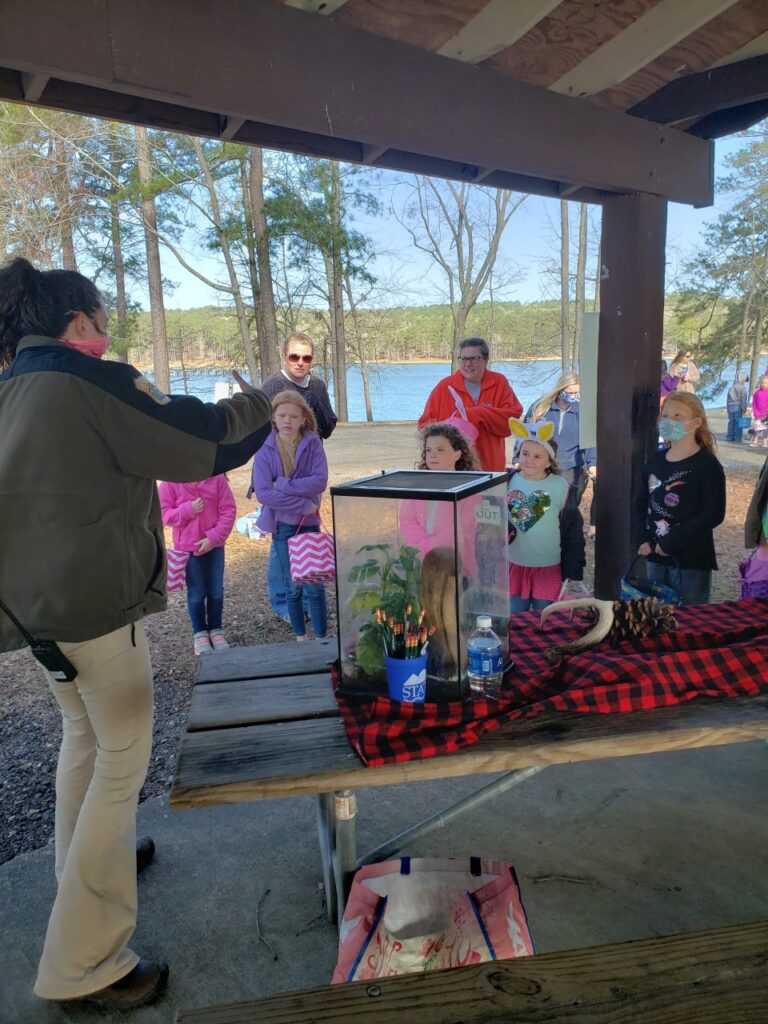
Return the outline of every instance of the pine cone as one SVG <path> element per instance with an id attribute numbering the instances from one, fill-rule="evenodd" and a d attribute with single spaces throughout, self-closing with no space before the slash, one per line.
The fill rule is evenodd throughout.
<path id="1" fill-rule="evenodd" d="M 613 605 L 614 621 L 607 639 L 614 644 L 623 640 L 655 636 L 674 631 L 677 627 L 673 606 L 659 603 L 656 597 L 636 598 L 626 601 L 615 601 Z M 596 621 L 596 614 L 590 610 L 587 614 L 591 625 Z"/>

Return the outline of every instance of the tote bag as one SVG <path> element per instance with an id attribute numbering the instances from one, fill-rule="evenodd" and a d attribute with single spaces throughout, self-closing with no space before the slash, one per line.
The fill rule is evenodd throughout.
<path id="1" fill-rule="evenodd" d="M 167 591 L 170 592 L 184 589 L 186 578 L 186 567 L 191 553 L 175 549 L 167 549 Z"/>
<path id="2" fill-rule="evenodd" d="M 758 547 L 754 549 L 746 560 L 740 563 L 741 588 L 740 599 L 760 598 L 768 599 L 768 547 Z"/>
<path id="3" fill-rule="evenodd" d="M 333 984 L 526 956 L 535 952 L 513 865 L 503 861 L 483 861 L 479 858 L 453 859 L 418 859 L 404 858 L 366 866 L 356 871 L 341 925 L 337 965 L 332 978 Z"/>
<path id="4" fill-rule="evenodd" d="M 333 581 L 336 575 L 334 539 L 329 532 L 299 532 L 288 539 L 287 543 L 292 581 L 299 585 Z"/>

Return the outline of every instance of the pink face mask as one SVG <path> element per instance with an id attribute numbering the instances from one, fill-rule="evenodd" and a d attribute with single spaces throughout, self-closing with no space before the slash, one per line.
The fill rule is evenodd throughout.
<path id="1" fill-rule="evenodd" d="M 108 349 L 110 342 L 108 337 L 104 336 L 77 341 L 66 339 L 60 339 L 63 344 L 86 355 L 96 358 L 102 358 Z"/>

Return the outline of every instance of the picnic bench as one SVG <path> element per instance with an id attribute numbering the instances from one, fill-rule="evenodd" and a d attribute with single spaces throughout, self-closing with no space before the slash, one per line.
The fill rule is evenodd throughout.
<path id="1" fill-rule="evenodd" d="M 509 724 L 453 754 L 365 768 L 350 747 L 330 682 L 329 667 L 337 655 L 336 639 L 237 648 L 201 657 L 171 794 L 171 807 L 178 809 L 310 794 L 315 796 L 324 890 L 329 917 L 341 919 L 348 882 L 357 866 L 385 859 L 459 815 L 551 765 L 735 743 L 768 738 L 768 695 L 728 700 L 705 699 L 633 714 L 544 713 Z M 355 832 L 356 788 L 501 772 L 506 774 L 366 854 L 358 855 Z"/>
<path id="2" fill-rule="evenodd" d="M 420 1024 L 523 1024 L 594 1024 L 599 1021 L 627 1024 L 763 1024 L 768 1018 L 768 921 L 739 926 L 539 955 L 458 968 L 309 989 L 257 1000 L 176 1012 L 177 1024 L 347 1024 L 400 1024 L 417 1018 Z"/>
<path id="3" fill-rule="evenodd" d="M 341 918 L 348 883 L 357 866 L 387 858 L 450 819 L 550 765 L 768 739 L 768 695 L 728 700 L 705 699 L 634 714 L 543 713 L 508 725 L 453 754 L 366 769 L 351 750 L 331 686 L 329 669 L 338 654 L 335 639 L 233 649 L 201 657 L 171 795 L 173 809 L 314 794 L 328 916 Z M 687 1024 L 750 1024 L 768 1019 L 768 923 L 758 923 L 703 932 L 547 954 L 450 970 L 324 987 L 211 1008 L 177 1011 L 177 1024 L 299 1024 L 303 1021 L 401 1023 L 416 1004 L 421 1024 L 449 1024 L 519 1020 L 579 1024 L 601 1020 Z M 498 772 L 506 773 L 472 795 L 364 855 L 358 855 L 355 836 L 356 788 Z"/>

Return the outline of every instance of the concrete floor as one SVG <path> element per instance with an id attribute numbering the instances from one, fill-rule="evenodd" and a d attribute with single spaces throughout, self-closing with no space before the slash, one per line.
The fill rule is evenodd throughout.
<path id="1" fill-rule="evenodd" d="M 746 744 L 553 767 L 459 819 L 405 851 L 414 856 L 483 856 L 511 860 L 517 867 L 533 936 L 540 952 L 753 921 L 768 916 L 768 745 Z M 155 836 L 158 857 L 140 881 L 140 917 L 132 946 L 143 956 L 167 959 L 172 967 L 169 991 L 160 1003 L 130 1014 L 135 1024 L 171 1023 L 177 1006 L 196 1007 L 328 983 L 336 959 L 336 933 L 325 917 L 318 889 L 320 870 L 311 797 L 171 813 L 164 798 L 140 806 L 138 831 Z M 123 1021 L 124 1015 L 44 1004 L 30 994 L 54 891 L 53 852 L 51 847 L 18 857 L 0 868 L 0 1024 L 52 1024 Z M 362 790 L 359 797 L 358 838 L 361 853 L 467 794 L 492 776 Z M 327 446 L 335 479 L 351 479 L 385 468 L 413 465 L 415 445 L 412 427 L 342 427 Z M 759 468 L 766 452 L 723 443 L 719 456 L 729 464 Z"/>

